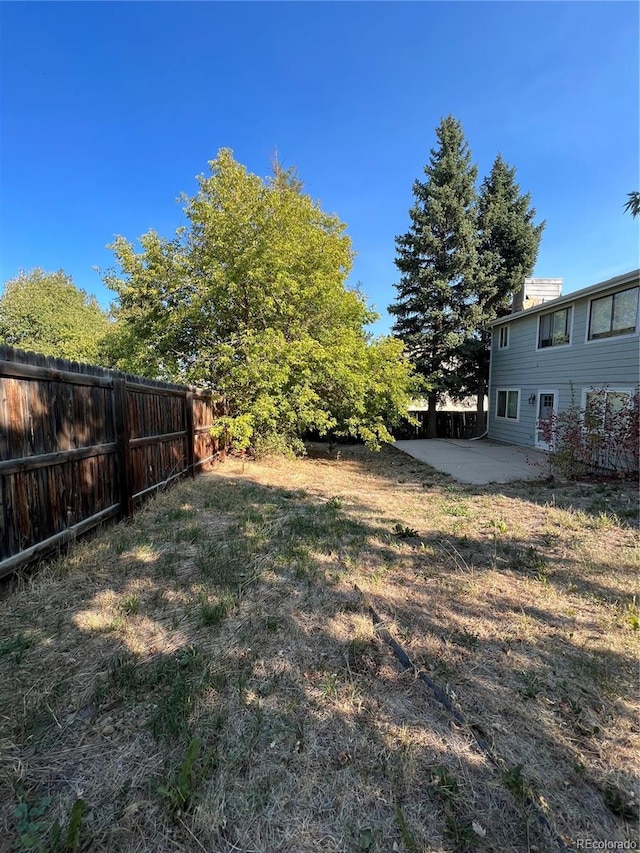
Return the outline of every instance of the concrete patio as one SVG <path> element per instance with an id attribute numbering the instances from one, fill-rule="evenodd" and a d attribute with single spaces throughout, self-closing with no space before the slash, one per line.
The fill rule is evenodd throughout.
<path id="1" fill-rule="evenodd" d="M 548 458 L 546 453 L 534 449 L 502 444 L 487 439 L 473 440 L 451 439 L 416 439 L 396 441 L 393 446 L 402 451 L 463 483 L 482 485 L 492 483 L 505 483 L 522 480 L 539 480 L 548 475 Z"/>

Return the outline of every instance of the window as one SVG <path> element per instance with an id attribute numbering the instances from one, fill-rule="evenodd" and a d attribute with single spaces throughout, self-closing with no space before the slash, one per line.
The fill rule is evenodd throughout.
<path id="1" fill-rule="evenodd" d="M 538 343 L 538 348 L 544 348 L 568 344 L 570 342 L 571 306 L 541 315 L 539 320 Z"/>
<path id="2" fill-rule="evenodd" d="M 497 394 L 496 417 L 514 420 L 518 420 L 519 410 L 519 399 L 520 393 L 519 389 L 498 389 Z"/>
<path id="3" fill-rule="evenodd" d="M 583 392 L 584 426 L 590 432 L 607 432 L 611 430 L 616 414 L 624 410 L 630 405 L 633 395 L 633 389 L 611 389 L 607 388 L 597 389 L 592 389 Z"/>
<path id="4" fill-rule="evenodd" d="M 591 301 L 588 340 L 594 340 L 632 333 L 636 331 L 638 301 L 638 286 Z"/>
<path id="5" fill-rule="evenodd" d="M 507 348 L 509 344 L 509 323 L 504 325 L 500 326 L 499 331 L 498 348 Z"/>

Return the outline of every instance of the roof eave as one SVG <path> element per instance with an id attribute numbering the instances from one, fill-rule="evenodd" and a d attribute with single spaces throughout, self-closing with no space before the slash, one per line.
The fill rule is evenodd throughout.
<path id="1" fill-rule="evenodd" d="M 529 316 L 565 304 L 570 303 L 580 298 L 591 295 L 600 291 L 605 290 L 629 283 L 640 279 L 640 268 L 629 272 L 565 295 L 518 312 L 506 315 L 488 323 L 490 328 L 519 318 L 525 316 Z"/>

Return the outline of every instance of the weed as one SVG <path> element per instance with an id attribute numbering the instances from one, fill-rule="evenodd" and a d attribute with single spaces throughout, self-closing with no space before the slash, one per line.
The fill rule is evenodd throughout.
<path id="1" fill-rule="evenodd" d="M 362 605 L 360 601 L 354 598 L 345 600 L 341 605 L 341 611 L 345 613 L 360 613 L 362 609 Z"/>
<path id="2" fill-rule="evenodd" d="M 418 847 L 414 837 L 411 831 L 405 816 L 401 808 L 398 804 L 395 804 L 394 809 L 397 823 L 405 846 L 410 853 L 417 853 Z"/>
<path id="3" fill-rule="evenodd" d="M 628 820 L 638 820 L 638 815 L 637 809 L 634 803 L 629 802 L 629 798 L 624 796 L 617 787 L 609 786 L 604 789 L 603 794 L 604 801 L 611 812 Z"/>
<path id="4" fill-rule="evenodd" d="M 122 615 L 114 615 L 109 621 L 105 623 L 102 630 L 106 633 L 116 633 L 124 628 L 126 623 Z"/>
<path id="5" fill-rule="evenodd" d="M 373 832 L 370 828 L 365 828 L 360 831 L 358 840 L 358 844 L 360 849 L 366 851 L 373 850 L 375 843 L 375 838 Z"/>
<path id="6" fill-rule="evenodd" d="M 206 542 L 200 546 L 196 558 L 196 566 L 201 573 L 206 576 L 209 581 L 218 587 L 230 589 L 237 589 L 243 573 L 249 562 L 249 556 L 244 542 L 241 540 L 236 542 L 226 541 Z"/>
<path id="7" fill-rule="evenodd" d="M 129 594 L 120 601 L 119 606 L 120 610 L 127 615 L 135 615 L 139 613 L 140 607 L 140 600 L 138 595 L 134 594 Z"/>
<path id="8" fill-rule="evenodd" d="M 559 534 L 552 530 L 545 530 L 541 537 L 544 544 L 551 547 L 560 544 L 564 538 Z"/>
<path id="9" fill-rule="evenodd" d="M 184 505 L 180 507 L 169 507 L 161 516 L 163 522 L 168 524 L 172 523 L 181 522 L 190 519 L 195 515 L 195 511 L 194 507 L 188 505 Z"/>
<path id="10" fill-rule="evenodd" d="M 136 692 L 141 685 L 141 677 L 133 658 L 125 652 L 120 652 L 112 660 L 109 672 L 111 684 L 126 694 L 131 694 Z"/>
<path id="11" fill-rule="evenodd" d="M 83 799 L 76 799 L 71 811 L 67 828 L 65 833 L 57 819 L 51 831 L 51 845 L 49 849 L 52 853 L 74 853 L 78 850 L 82 825 L 82 819 L 86 804 Z"/>
<path id="12" fill-rule="evenodd" d="M 203 538 L 203 530 L 198 524 L 193 522 L 188 524 L 176 525 L 174 529 L 172 538 L 174 542 L 192 544 Z"/>
<path id="13" fill-rule="evenodd" d="M 638 511 L 637 507 L 632 506 L 621 509 L 618 513 L 619 517 L 633 519 L 637 521 L 638 519 Z"/>
<path id="14" fill-rule="evenodd" d="M 534 575 L 534 579 L 546 587 L 550 587 L 550 583 L 548 575 L 545 571 L 539 571 Z"/>
<path id="15" fill-rule="evenodd" d="M 506 787 L 512 794 L 519 805 L 524 806 L 531 797 L 532 791 L 523 774 L 523 764 L 514 765 L 514 767 L 503 769 L 503 780 Z"/>
<path id="16" fill-rule="evenodd" d="M 436 795 L 442 799 L 451 800 L 455 798 L 459 792 L 459 784 L 456 778 L 449 771 L 445 766 L 434 767 L 428 788 L 429 792 Z"/>
<path id="17" fill-rule="evenodd" d="M 224 596 L 214 603 L 209 602 L 205 594 L 201 594 L 200 607 L 199 611 L 200 615 L 200 624 L 209 627 L 217 627 L 235 606 L 235 601 L 233 597 L 229 595 Z"/>
<path id="18" fill-rule="evenodd" d="M 283 626 L 284 622 L 281 618 L 273 615 L 267 614 L 264 618 L 264 624 L 266 632 L 275 632 L 279 630 Z"/>
<path id="19" fill-rule="evenodd" d="M 154 681 L 166 692 L 158 698 L 155 709 L 149 722 L 152 735 L 156 740 L 171 743 L 178 739 L 186 740 L 190 737 L 188 721 L 197 700 L 211 685 L 211 676 L 210 663 L 206 655 L 198 648 L 192 646 L 169 658 L 159 662 L 148 674 L 147 680 L 151 685 Z"/>
<path id="20" fill-rule="evenodd" d="M 419 537 L 419 532 L 415 529 L 408 526 L 404 526 L 397 522 L 393 527 L 393 535 L 399 538 L 410 539 Z"/>
<path id="21" fill-rule="evenodd" d="M 334 496 L 327 501 L 325 506 L 329 509 L 338 510 L 342 509 L 343 505 L 343 500 L 338 496 Z"/>
<path id="22" fill-rule="evenodd" d="M 467 517 L 469 514 L 469 510 L 464 504 L 458 503 L 445 507 L 444 511 L 447 515 L 451 515 L 457 517 Z"/>
<path id="23" fill-rule="evenodd" d="M 588 523 L 587 526 L 594 530 L 599 531 L 609 530 L 619 525 L 619 521 L 616 515 L 609 512 L 599 512 L 597 516 L 593 517 Z"/>
<path id="24" fill-rule="evenodd" d="M 48 809 L 51 803 L 51 797 L 43 797 L 37 804 L 31 806 L 25 801 L 19 802 L 14 811 L 14 815 L 17 819 L 18 844 L 17 851 L 37 851 L 43 853 L 48 850 L 47 837 L 51 824 L 41 819 Z"/>
<path id="25" fill-rule="evenodd" d="M 0 641 L 0 658 L 13 656 L 13 661 L 16 665 L 20 664 L 27 650 L 31 648 L 39 642 L 41 638 L 37 631 L 28 630 L 21 631 L 14 635 L 6 638 Z"/>
<path id="26" fill-rule="evenodd" d="M 625 620 L 634 632 L 640 630 L 640 612 L 636 602 L 636 598 L 634 595 L 632 602 L 628 604 L 624 617 Z"/>
<path id="27" fill-rule="evenodd" d="M 138 662 L 130 655 L 124 652 L 117 654 L 112 660 L 109 672 L 108 687 L 115 690 L 117 695 L 126 698 L 136 698 L 143 694 L 155 694 L 154 710 L 149 720 L 152 735 L 156 740 L 169 742 L 189 737 L 188 720 L 197 699 L 212 685 L 212 675 L 209 658 L 198 647 L 190 646 L 172 655 L 156 657 L 146 664 Z"/>
<path id="28" fill-rule="evenodd" d="M 310 553 L 305 547 L 296 549 L 296 555 L 292 561 L 291 565 L 293 569 L 294 577 L 299 580 L 305 580 L 312 581 L 318 576 L 318 568 Z"/>
<path id="29" fill-rule="evenodd" d="M 477 634 L 468 631 L 465 629 L 461 631 L 453 631 L 450 635 L 449 639 L 455 644 L 461 646 L 469 648 L 476 648 L 479 643 L 479 638 Z"/>
<path id="30" fill-rule="evenodd" d="M 175 577 L 177 573 L 177 568 L 180 560 L 179 555 L 174 551 L 166 548 L 161 551 L 157 561 L 156 566 L 158 573 L 166 577 Z"/>
<path id="31" fill-rule="evenodd" d="M 547 561 L 538 551 L 535 547 L 530 546 L 525 550 L 516 550 L 511 563 L 513 569 L 517 571 L 523 571 L 534 575 L 545 574 L 548 567 Z"/>
<path id="32" fill-rule="evenodd" d="M 16 727 L 17 733 L 31 744 L 36 751 L 44 750 L 56 740 L 61 728 L 54 709 L 66 691 L 64 682 L 55 682 L 44 698 L 32 705 L 26 707 L 22 718 Z"/>
<path id="33" fill-rule="evenodd" d="M 337 698 L 338 694 L 338 676 L 334 673 L 328 673 L 321 688 L 323 695 L 328 698 Z"/>
<path id="34" fill-rule="evenodd" d="M 254 815 L 262 814 L 268 806 L 272 791 L 272 784 L 269 778 L 265 778 L 256 781 L 249 792 L 249 808 Z"/>
<path id="35" fill-rule="evenodd" d="M 165 784 L 158 787 L 158 793 L 166 800 L 171 811 L 184 811 L 193 794 L 192 777 L 194 766 L 201 748 L 201 740 L 194 736 L 189 743 L 179 770 L 176 776 Z"/>
<path id="36" fill-rule="evenodd" d="M 14 815 L 17 820 L 17 827 L 18 839 L 15 850 L 20 853 L 74 853 L 78 850 L 85 802 L 81 798 L 75 801 L 70 814 L 68 825 L 65 832 L 57 819 L 53 824 L 48 821 L 42 819 L 48 810 L 52 802 L 51 797 L 46 796 L 40 799 L 38 803 L 30 806 L 26 800 L 22 800 L 15 808 Z"/>
<path id="37" fill-rule="evenodd" d="M 544 683 L 538 673 L 527 671 L 522 671 L 519 675 L 519 679 L 522 685 L 519 689 L 521 696 L 525 699 L 535 699 L 543 689 Z"/>
<path id="38" fill-rule="evenodd" d="M 462 850 L 467 850 L 474 846 L 475 841 L 472 827 L 470 822 L 462 813 L 462 798 L 458 781 L 449 771 L 446 767 L 441 766 L 434 769 L 428 788 L 430 795 L 436 797 L 440 802 L 443 808 L 445 821 L 445 831 L 454 841 L 457 847 Z"/>
<path id="39" fill-rule="evenodd" d="M 378 587 L 384 580 L 386 576 L 389 571 L 389 566 L 383 565 L 384 566 L 379 566 L 372 571 L 369 579 L 372 586 Z"/>
<path id="40" fill-rule="evenodd" d="M 377 668 L 376 648 L 369 639 L 362 637 L 355 637 L 347 644 L 346 657 L 349 668 L 356 673 L 363 673 Z"/>

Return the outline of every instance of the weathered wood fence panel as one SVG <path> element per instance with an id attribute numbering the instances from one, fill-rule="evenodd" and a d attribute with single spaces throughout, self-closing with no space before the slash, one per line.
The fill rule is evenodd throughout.
<path id="1" fill-rule="evenodd" d="M 477 421 L 476 411 L 437 411 L 436 416 L 436 432 L 438 438 L 447 438 L 466 439 L 474 437 L 477 433 L 476 425 Z M 418 426 L 406 422 L 393 429 L 394 436 L 398 439 L 410 439 L 427 438 L 427 412 L 421 410 L 410 413 L 418 420 Z"/>
<path id="2" fill-rule="evenodd" d="M 112 517 L 130 515 L 138 501 L 180 476 L 192 474 L 217 457 L 219 448 L 209 431 L 216 417 L 224 411 L 223 401 L 217 395 L 197 389 L 135 377 L 101 368 L 0 347 L 0 577 Z"/>

